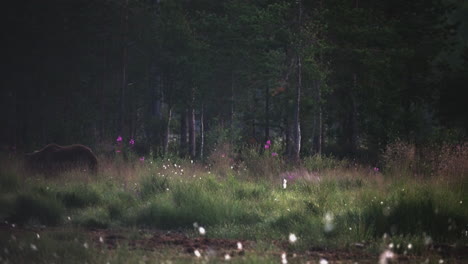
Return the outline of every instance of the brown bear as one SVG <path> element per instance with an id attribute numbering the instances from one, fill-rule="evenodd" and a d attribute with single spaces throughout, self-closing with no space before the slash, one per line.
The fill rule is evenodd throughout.
<path id="1" fill-rule="evenodd" d="M 55 144 L 50 144 L 39 150 L 26 154 L 26 163 L 27 167 L 33 170 L 42 172 L 55 173 L 59 171 L 85 166 L 93 173 L 97 173 L 97 168 L 98 162 L 96 156 L 89 147 L 83 145 L 77 144 L 66 146 L 62 146 Z"/>

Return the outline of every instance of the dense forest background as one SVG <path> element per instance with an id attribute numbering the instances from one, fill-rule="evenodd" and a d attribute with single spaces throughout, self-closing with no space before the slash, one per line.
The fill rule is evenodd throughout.
<path id="1" fill-rule="evenodd" d="M 27 152 L 50 142 L 61 144 L 81 143 L 89 145 L 99 152 L 114 152 L 117 137 L 122 136 L 124 144 L 134 138 L 136 152 L 146 155 L 160 156 L 170 154 L 202 159 L 218 144 L 227 142 L 236 147 L 251 145 L 261 151 L 267 140 L 283 155 L 294 158 L 322 153 L 367 159 L 374 157 L 390 143 L 398 140 L 419 145 L 443 142 L 460 142 L 466 139 L 468 128 L 468 1 L 442 0 L 296 0 L 62 0 L 26 1 L 12 1 L 2 9 L 2 53 L 0 119 L 0 146 Z"/>

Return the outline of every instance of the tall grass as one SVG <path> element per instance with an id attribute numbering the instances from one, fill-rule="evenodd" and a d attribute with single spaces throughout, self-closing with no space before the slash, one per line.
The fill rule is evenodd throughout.
<path id="1" fill-rule="evenodd" d="M 409 151 L 404 160 L 400 160 L 396 146 L 384 156 L 385 167 L 381 170 L 337 160 L 331 157 L 317 156 L 304 160 L 304 166 L 293 168 L 280 158 L 276 156 L 245 151 L 237 163 L 225 156 L 214 157 L 206 164 L 184 160 L 164 159 L 117 163 L 110 160 L 101 161 L 101 172 L 96 177 L 77 172 L 69 172 L 52 178 L 38 175 L 27 175 L 18 167 L 3 167 L 0 171 L 1 194 L 0 199 L 0 220 L 27 225 L 32 224 L 69 226 L 91 228 L 148 228 L 172 230 L 178 229 L 195 236 L 194 223 L 205 227 L 209 237 L 255 240 L 260 243 L 269 243 L 273 241 L 287 242 L 289 233 L 297 234 L 298 242 L 287 245 L 291 250 L 304 251 L 312 248 L 352 248 L 357 242 L 369 250 L 380 250 L 390 243 L 410 243 L 415 246 L 412 250 L 421 252 L 436 244 L 453 244 L 462 246 L 468 243 L 468 211 L 466 207 L 468 203 L 467 181 L 464 165 L 457 167 L 463 160 L 463 150 L 456 155 L 457 162 L 444 169 L 434 165 L 426 177 L 415 176 L 413 169 L 417 162 L 411 159 L 411 148 L 399 147 L 399 151 Z"/>

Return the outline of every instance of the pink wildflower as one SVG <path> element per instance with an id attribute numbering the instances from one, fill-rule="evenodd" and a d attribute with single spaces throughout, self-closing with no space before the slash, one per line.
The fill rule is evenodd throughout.
<path id="1" fill-rule="evenodd" d="M 267 145 L 271 145 L 271 141 L 269 140 L 267 140 L 266 143 Z"/>
<path id="2" fill-rule="evenodd" d="M 121 142 L 122 141 L 122 137 L 119 135 L 116 140 L 117 142 Z"/>
<path id="3" fill-rule="evenodd" d="M 120 150 L 116 150 L 117 153 L 120 153 L 122 151 Z"/>
<path id="4" fill-rule="evenodd" d="M 142 162 L 144 162 L 145 158 L 146 157 L 141 157 L 138 159 Z"/>
<path id="5" fill-rule="evenodd" d="M 270 145 L 265 145 L 264 147 L 265 149 L 269 149 L 270 147 Z"/>
<path id="6" fill-rule="evenodd" d="M 275 152 L 274 152 L 270 155 L 274 156 L 278 156 L 279 155 Z"/>
<path id="7" fill-rule="evenodd" d="M 377 167 L 375 167 L 373 168 L 374 172 L 379 172 L 379 168 Z"/>
<path id="8" fill-rule="evenodd" d="M 134 145 L 135 143 L 134 139 L 130 139 L 129 143 L 130 145 Z"/>

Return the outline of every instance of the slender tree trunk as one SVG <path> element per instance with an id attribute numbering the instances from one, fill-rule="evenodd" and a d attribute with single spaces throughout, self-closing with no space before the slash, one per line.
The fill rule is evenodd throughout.
<path id="1" fill-rule="evenodd" d="M 316 148 L 317 148 L 316 144 L 316 140 L 317 134 L 316 136 L 317 130 L 317 114 L 314 109 L 313 115 L 312 128 L 311 139 L 310 152 L 311 154 L 315 154 L 316 152 Z"/>
<path id="2" fill-rule="evenodd" d="M 200 147 L 200 159 L 203 160 L 204 156 L 204 143 L 205 139 L 204 128 L 204 105 L 202 104 L 201 108 L 200 125 L 201 140 Z"/>
<path id="3" fill-rule="evenodd" d="M 192 159 L 194 159 L 196 156 L 196 142 L 195 123 L 195 110 L 192 103 L 192 107 L 191 105 L 188 115 L 189 115 L 189 154 Z"/>
<path id="4" fill-rule="evenodd" d="M 301 99 L 302 77 L 302 70 L 301 59 L 298 55 L 298 83 L 296 89 L 295 101 L 294 118 L 293 130 L 294 132 L 293 139 L 294 141 L 292 157 L 295 160 L 299 160 L 300 156 L 301 144 L 301 139 L 300 116 L 300 107 Z"/>
<path id="5" fill-rule="evenodd" d="M 234 74 L 232 70 L 231 72 L 231 96 L 230 113 L 230 124 L 231 128 L 233 128 L 234 118 L 234 85 Z"/>
<path id="6" fill-rule="evenodd" d="M 168 113 L 166 129 L 164 137 L 163 148 L 164 155 L 166 155 L 168 154 L 168 150 L 170 133 L 170 126 L 172 118 L 172 106 L 169 105 L 168 108 Z"/>
<path id="7" fill-rule="evenodd" d="M 357 75 L 355 72 L 353 75 L 353 88 L 350 95 L 352 111 L 351 114 L 351 147 L 351 153 L 355 154 L 357 150 L 358 140 L 358 133 L 357 108 L 357 104 L 355 96 L 355 94 L 357 90 Z"/>
<path id="8" fill-rule="evenodd" d="M 122 51 L 121 64 L 122 62 L 121 69 L 121 78 L 120 101 L 119 118 L 118 131 L 121 136 L 124 131 L 125 101 L 125 92 L 127 84 L 127 73 L 128 53 L 128 49 L 127 45 L 128 39 L 128 0 L 125 0 L 124 6 L 123 6 L 121 22 L 122 26 Z"/>
<path id="9" fill-rule="evenodd" d="M 297 161 L 300 159 L 301 141 L 300 115 L 301 92 L 302 88 L 302 65 L 300 51 L 300 43 L 298 43 L 297 51 L 297 66 L 298 82 L 296 87 L 295 102 L 294 110 L 293 137 L 293 144 L 292 149 L 293 151 L 291 157 L 292 159 Z M 298 32 L 301 33 L 302 19 L 302 0 L 299 0 L 299 16 Z"/>
<path id="10" fill-rule="evenodd" d="M 266 142 L 270 137 L 270 100 L 269 89 L 267 85 L 265 88 L 265 137 L 264 142 Z"/>
<path id="11" fill-rule="evenodd" d="M 319 105 L 319 109 L 318 124 L 318 137 L 317 150 L 317 154 L 320 156 L 322 154 L 323 138 L 323 111 L 321 101 L 320 99 Z M 319 100 L 321 97 L 321 91 L 319 86 Z"/>
<path id="12" fill-rule="evenodd" d="M 181 111 L 180 130 L 180 143 L 179 141 L 180 146 L 179 153 L 180 151 L 180 156 L 183 157 L 187 154 L 187 147 L 188 139 L 187 135 L 188 129 L 188 112 L 186 108 L 185 108 Z"/>

